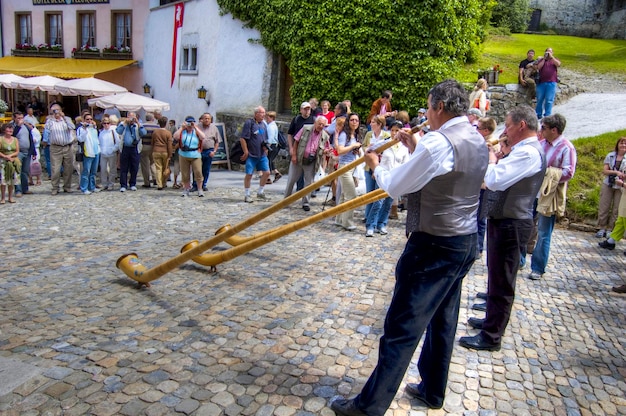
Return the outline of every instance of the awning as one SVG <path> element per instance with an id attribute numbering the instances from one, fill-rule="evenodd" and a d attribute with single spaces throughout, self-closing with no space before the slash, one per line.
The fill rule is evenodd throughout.
<path id="1" fill-rule="evenodd" d="M 22 76 L 36 76 L 49 75 L 61 78 L 69 78 L 67 79 L 94 77 L 97 74 L 114 70 L 136 63 L 135 60 L 82 59 L 66 58 L 13 57 L 15 56 L 0 57 L 0 73 L 11 73 Z"/>

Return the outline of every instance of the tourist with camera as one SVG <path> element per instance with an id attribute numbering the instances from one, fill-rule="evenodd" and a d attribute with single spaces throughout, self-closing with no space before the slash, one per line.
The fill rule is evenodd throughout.
<path id="1" fill-rule="evenodd" d="M 558 80 L 558 68 L 562 63 L 554 56 L 552 48 L 547 48 L 543 56 L 537 62 L 537 69 L 539 73 L 539 81 L 536 86 L 536 96 L 537 100 L 535 109 L 537 117 L 540 121 L 543 117 L 551 115 L 556 93 L 556 88 Z"/>
<path id="2" fill-rule="evenodd" d="M 614 151 L 610 152 L 605 158 L 603 168 L 604 179 L 601 185 L 598 213 L 598 225 L 599 229 L 595 236 L 598 238 L 608 237 L 615 224 L 618 214 L 619 202 L 622 194 L 621 189 L 616 183 L 617 178 L 624 179 L 624 172 L 626 169 L 626 164 L 623 157 L 626 153 L 626 137 L 620 137 L 616 142 Z"/>
<path id="3" fill-rule="evenodd" d="M 147 131 L 143 126 L 134 112 L 129 112 L 126 119 L 116 127 L 116 132 L 121 136 L 120 145 L 120 192 L 126 192 L 129 184 L 131 191 L 137 191 L 136 183 L 137 175 L 140 164 L 140 155 L 142 148 L 141 136 L 147 135 Z M 128 181 L 128 175 L 130 172 L 130 181 Z"/>
<path id="4" fill-rule="evenodd" d="M 199 197 L 204 197 L 203 186 L 202 160 L 201 149 L 202 142 L 206 137 L 203 131 L 197 125 L 194 116 L 187 116 L 179 129 L 174 134 L 173 138 L 178 141 L 180 170 L 182 174 L 183 197 L 189 196 L 190 188 L 191 190 L 190 168 L 192 168 Z"/>

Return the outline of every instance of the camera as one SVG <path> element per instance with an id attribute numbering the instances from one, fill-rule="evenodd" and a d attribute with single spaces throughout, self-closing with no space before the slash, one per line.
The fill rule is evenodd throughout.
<path id="1" fill-rule="evenodd" d="M 308 165 L 315 163 L 316 159 L 316 155 L 314 154 L 310 154 L 305 158 L 303 160 L 303 164 Z"/>
<path id="2" fill-rule="evenodd" d="M 608 184 L 610 187 L 614 187 L 616 182 L 616 179 L 617 175 L 609 175 L 608 178 Z"/>

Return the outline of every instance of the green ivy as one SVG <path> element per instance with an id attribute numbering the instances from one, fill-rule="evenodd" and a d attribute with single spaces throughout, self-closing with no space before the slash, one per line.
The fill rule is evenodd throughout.
<path id="1" fill-rule="evenodd" d="M 295 83 L 290 93 L 294 104 L 312 97 L 327 99 L 333 103 L 347 99 L 352 100 L 353 110 L 365 114 L 369 111 L 372 101 L 380 96 L 381 91 L 391 89 L 394 94 L 394 108 L 404 109 L 415 115 L 418 108 L 424 106 L 428 89 L 441 80 L 455 76 L 464 63 L 475 59 L 485 34 L 484 29 L 491 16 L 494 0 L 355 0 L 350 2 L 333 0 L 313 2 L 289 0 L 217 0 L 223 14 L 230 13 L 249 27 L 257 29 L 262 36 L 256 41 L 285 58 Z"/>

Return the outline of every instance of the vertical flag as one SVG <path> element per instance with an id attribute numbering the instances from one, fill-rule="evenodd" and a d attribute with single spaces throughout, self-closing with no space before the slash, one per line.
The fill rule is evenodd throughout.
<path id="1" fill-rule="evenodd" d="M 184 3 L 180 2 L 175 5 L 175 12 L 174 31 L 173 38 L 172 57 L 171 80 L 171 87 L 173 84 L 176 73 L 176 68 L 177 46 L 177 39 L 178 29 L 183 27 Z"/>

